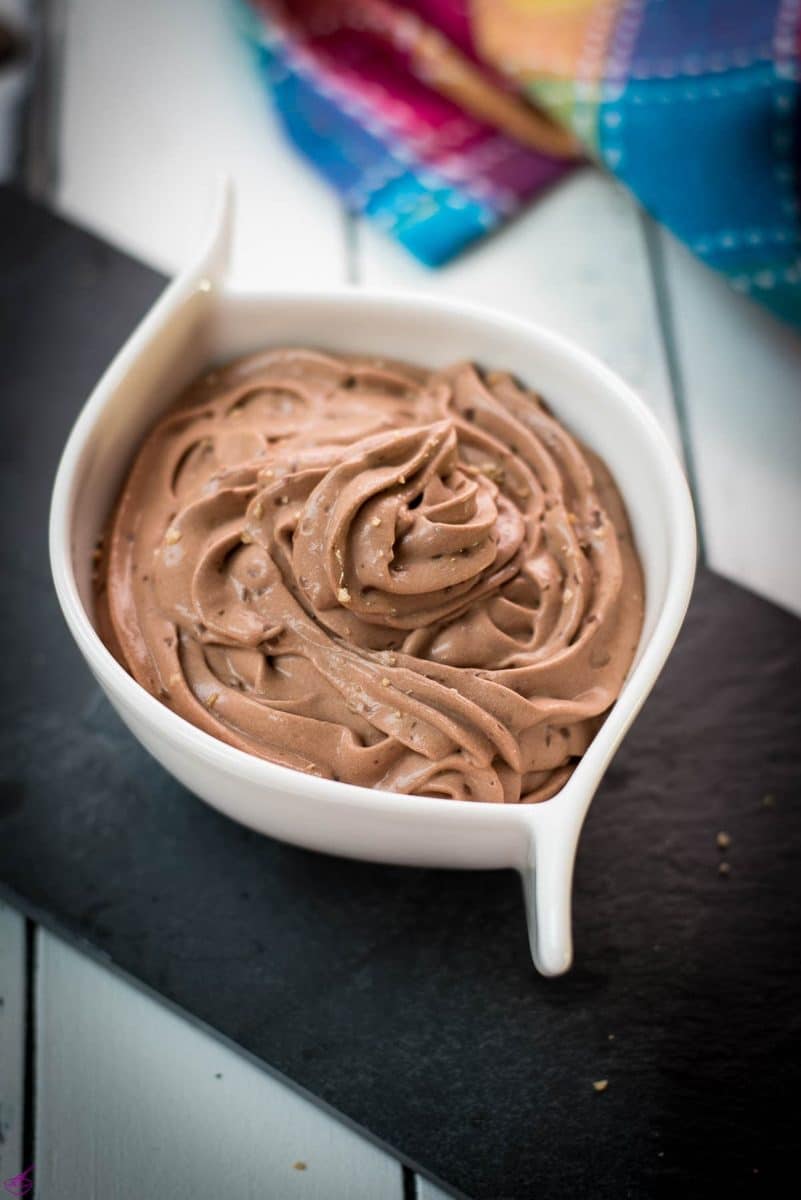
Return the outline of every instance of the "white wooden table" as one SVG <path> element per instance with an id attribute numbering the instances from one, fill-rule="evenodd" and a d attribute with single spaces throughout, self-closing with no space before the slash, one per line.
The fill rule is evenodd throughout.
<path id="1" fill-rule="evenodd" d="M 240 210 L 232 273 L 238 285 L 339 282 L 458 293 L 547 323 L 586 344 L 639 389 L 684 457 L 693 487 L 707 560 L 714 568 L 801 613 L 801 471 L 801 340 L 737 296 L 645 217 L 622 190 L 594 169 L 578 171 L 506 230 L 448 268 L 432 275 L 362 222 L 353 220 L 284 142 L 247 54 L 234 35 L 227 0 L 67 0 L 57 49 L 60 102 L 55 137 L 59 167 L 52 198 L 60 210 L 161 269 L 173 271 L 191 250 L 215 173 L 227 170 L 235 180 Z M 38 1200 L 139 1198 L 302 1197 L 306 1200 L 429 1200 L 442 1194 L 377 1147 L 128 982 L 42 930 L 28 929 L 17 912 L 0 910 L 0 1182 L 35 1161 Z"/>

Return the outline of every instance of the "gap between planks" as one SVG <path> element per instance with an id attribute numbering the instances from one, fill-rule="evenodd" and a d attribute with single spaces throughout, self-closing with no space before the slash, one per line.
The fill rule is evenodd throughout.
<path id="1" fill-rule="evenodd" d="M 18 911 L 0 902 L 0 1182 L 18 1174 L 28 1163 L 23 1161 L 26 1137 L 25 1124 L 26 970 L 26 920 Z"/>

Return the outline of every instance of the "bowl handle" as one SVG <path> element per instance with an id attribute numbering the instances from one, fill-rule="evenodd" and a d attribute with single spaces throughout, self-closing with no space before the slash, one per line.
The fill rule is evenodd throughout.
<path id="1" fill-rule="evenodd" d="M 578 832 L 562 819 L 550 819 L 551 814 L 541 810 L 532 824 L 527 860 L 521 871 L 530 948 L 536 969 L 544 976 L 557 976 L 567 971 L 571 965 L 573 955 L 571 913 L 572 882 Z"/>
<path id="2" fill-rule="evenodd" d="M 206 232 L 198 257 L 188 270 L 190 274 L 201 275 L 214 287 L 220 286 L 224 283 L 229 267 L 233 229 L 234 203 L 232 182 L 227 175 L 219 174 L 211 199 L 209 217 L 207 221 Z"/>

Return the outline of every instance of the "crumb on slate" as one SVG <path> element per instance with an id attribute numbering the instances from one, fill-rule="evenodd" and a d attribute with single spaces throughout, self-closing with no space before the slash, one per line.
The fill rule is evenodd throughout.
<path id="1" fill-rule="evenodd" d="M 594 1090 L 598 1093 L 604 1092 L 608 1086 L 608 1080 L 604 1079 L 593 1081 L 593 1086 Z"/>
<path id="2" fill-rule="evenodd" d="M 724 877 L 729 875 L 731 871 L 730 863 L 726 862 L 720 862 L 718 869 L 719 874 Z"/>
<path id="3" fill-rule="evenodd" d="M 308 1168 L 306 1162 L 300 1160 L 293 1163 L 293 1169 L 297 1171 L 304 1171 Z"/>
<path id="4" fill-rule="evenodd" d="M 775 796 L 771 793 L 767 793 L 762 798 L 762 806 L 767 808 L 771 808 L 775 807 Z"/>
<path id="5" fill-rule="evenodd" d="M 716 842 L 719 849 L 723 850 L 728 848 L 731 843 L 731 838 L 729 834 L 721 831 L 716 835 Z"/>

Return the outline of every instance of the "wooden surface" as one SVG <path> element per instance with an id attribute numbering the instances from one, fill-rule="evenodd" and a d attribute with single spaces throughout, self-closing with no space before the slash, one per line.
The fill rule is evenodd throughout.
<path id="1" fill-rule="evenodd" d="M 699 519 L 709 566 L 797 613 L 801 612 L 801 556 L 798 552 L 801 511 L 801 339 L 696 262 L 687 250 L 666 233 L 659 234 L 664 254 L 656 256 L 658 269 L 663 261 L 668 311 L 667 339 L 676 362 L 676 391 L 694 464 L 693 478 Z"/>
<path id="2" fill-rule="evenodd" d="M 266 1195 L 307 1200 L 342 1200 L 351 1197 L 402 1197 L 401 1165 L 286 1086 L 96 963 L 90 963 L 54 936 L 39 931 L 37 949 L 37 1197 L 89 1196 L 104 1200 L 125 1200 L 129 1197 L 190 1196 L 195 1200 L 218 1200 L 222 1195 L 255 1200 Z"/>
<path id="3" fill-rule="evenodd" d="M 438 274 L 424 270 L 370 227 L 346 217 L 333 197 L 285 145 L 245 51 L 235 39 L 227 1 L 69 0 L 65 13 L 51 198 L 62 211 L 162 269 L 174 270 L 193 246 L 216 171 L 227 171 L 234 177 L 240 209 L 232 272 L 237 285 L 353 283 L 455 294 L 540 320 L 584 343 L 639 389 L 685 457 L 696 496 L 704 544 L 711 566 L 801 613 L 801 557 L 797 552 L 801 497 L 801 341 L 731 291 L 642 215 L 622 189 L 596 171 L 580 170 L 491 240 Z M 175 1014 L 46 933 L 37 934 L 35 1152 L 40 1200 L 71 1196 L 121 1198 L 168 1194 L 176 1200 L 216 1195 L 255 1196 L 442 1200 L 434 1185 L 406 1177 L 392 1159 Z M 21 1166 L 25 974 L 23 921 L 0 909 L 0 1108 L 3 1179 Z"/>

